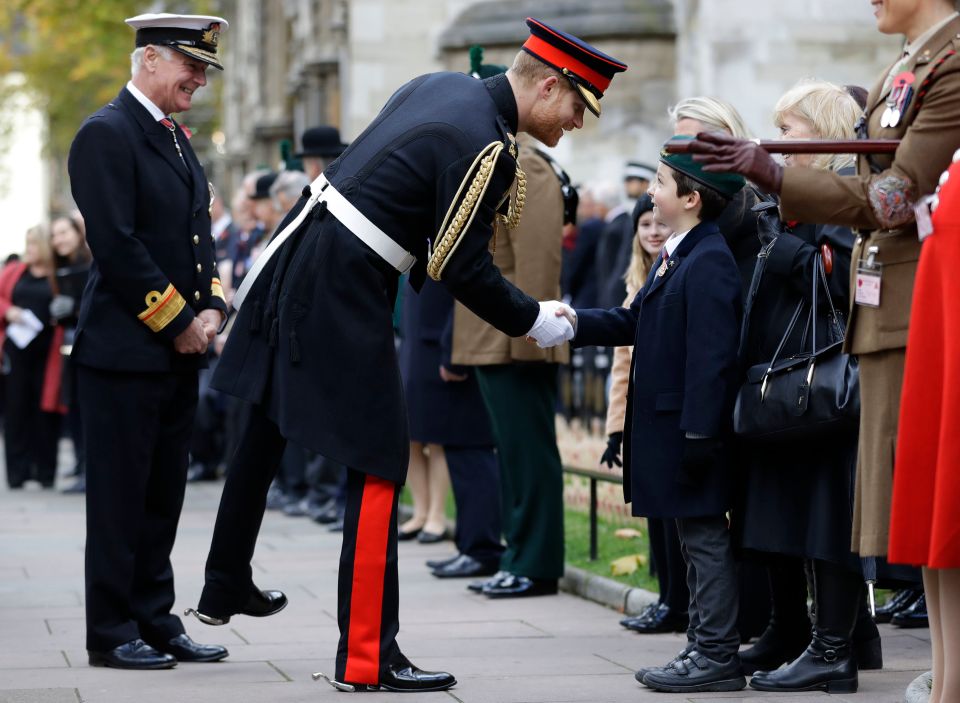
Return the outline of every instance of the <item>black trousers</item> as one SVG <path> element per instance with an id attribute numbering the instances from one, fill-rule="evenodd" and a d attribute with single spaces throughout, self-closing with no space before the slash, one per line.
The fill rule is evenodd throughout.
<path id="1" fill-rule="evenodd" d="M 660 602 L 675 611 L 682 612 L 688 608 L 690 597 L 687 581 L 687 568 L 683 558 L 676 522 L 672 519 L 647 518 L 650 545 L 659 585 Z"/>
<path id="2" fill-rule="evenodd" d="M 378 684 L 380 674 L 398 651 L 395 638 L 398 631 L 397 522 L 398 484 L 347 468 L 346 506 L 338 586 L 338 621 L 340 629 L 336 673 L 337 680 L 353 683 Z M 200 612 L 215 616 L 232 615 L 241 609 L 254 589 L 251 562 L 265 509 L 267 491 L 278 470 L 287 443 L 275 423 L 268 418 L 262 406 L 251 406 L 247 424 L 230 464 L 223 491 L 205 572 L 205 584 L 198 608 Z"/>
<path id="3" fill-rule="evenodd" d="M 738 652 L 740 640 L 736 627 L 738 611 L 738 591 L 736 571 L 726 516 L 682 518 L 676 520 L 683 556 L 687 566 L 687 581 L 690 594 L 688 640 L 704 655 L 714 660 L 725 661 Z"/>
<path id="4" fill-rule="evenodd" d="M 499 467 L 497 457 L 492 447 L 463 447 L 444 445 L 444 449 L 456 505 L 456 533 L 455 540 L 458 552 L 481 561 L 499 561 L 504 548 L 501 542 L 501 516 Z"/>
<path id="5" fill-rule="evenodd" d="M 106 371 L 77 365 L 78 397 L 82 414 L 87 466 L 87 539 L 85 552 L 87 649 L 102 652 L 138 637 L 160 644 L 184 632 L 180 618 L 170 612 L 175 600 L 173 571 L 170 559 L 184 496 L 189 447 L 198 391 L 196 370 L 167 373 L 129 373 Z"/>
<path id="6" fill-rule="evenodd" d="M 10 342 L 4 345 L 4 351 L 10 363 L 10 372 L 6 378 L 6 410 L 4 418 L 4 437 L 6 468 L 8 485 L 12 488 L 20 487 L 27 480 L 34 478 L 46 487 L 52 487 L 55 479 L 59 433 L 61 418 L 60 414 L 44 412 L 40 407 L 49 343 L 49 334 L 45 345 L 41 336 L 25 349 L 19 349 Z"/>

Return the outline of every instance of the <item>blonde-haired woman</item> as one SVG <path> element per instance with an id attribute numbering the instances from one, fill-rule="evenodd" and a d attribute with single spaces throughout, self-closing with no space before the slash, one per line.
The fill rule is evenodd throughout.
<path id="1" fill-rule="evenodd" d="M 857 690 L 859 668 L 881 667 L 880 637 L 869 617 L 857 621 L 864 608 L 863 581 L 858 557 L 850 552 L 854 476 L 858 435 L 856 427 L 839 430 L 825 443 L 807 439 L 757 443 L 743 441 L 739 455 L 743 469 L 742 504 L 733 518 L 742 548 L 768 565 L 773 607 L 769 626 L 754 647 L 740 654 L 747 673 L 757 670 L 750 685 L 760 690 L 791 691 L 823 689 L 840 694 Z M 849 275 L 854 235 L 848 227 L 780 223 L 775 206 L 760 218 L 761 235 L 771 243 L 755 298 L 747 314 L 742 368 L 771 362 L 800 301 L 805 302 L 801 319 L 806 321 L 818 254 L 822 256 L 834 307 L 845 312 L 849 304 Z M 776 104 L 773 121 L 784 139 L 852 139 L 861 108 L 844 88 L 820 81 L 805 81 L 790 89 Z M 845 173 L 853 164 L 847 155 L 813 157 L 796 155 L 787 157 L 791 166 Z M 786 358 L 809 349 L 810 330 L 798 323 L 786 341 L 779 356 Z M 834 328 L 821 312 L 815 316 L 817 345 L 836 340 Z M 812 574 L 815 623 L 812 636 L 806 608 L 807 592 L 804 561 Z"/>
<path id="2" fill-rule="evenodd" d="M 51 322 L 49 307 L 52 299 L 53 257 L 49 234 L 45 227 L 37 226 L 27 231 L 23 260 L 9 263 L 0 273 L 0 347 L 6 375 L 6 411 L 4 415 L 4 438 L 7 479 L 10 489 L 20 489 L 28 479 L 37 480 L 45 488 L 53 488 L 55 477 L 60 417 L 59 391 L 60 387 L 60 345 L 54 345 L 54 326 Z"/>

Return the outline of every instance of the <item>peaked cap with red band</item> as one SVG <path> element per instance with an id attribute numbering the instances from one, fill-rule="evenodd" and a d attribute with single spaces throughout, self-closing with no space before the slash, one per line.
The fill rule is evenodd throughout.
<path id="1" fill-rule="evenodd" d="M 569 34 L 553 28 L 539 20 L 528 17 L 526 23 L 530 29 L 531 35 L 522 47 L 524 51 L 563 74 L 580 93 L 592 113 L 599 117 L 601 110 L 599 100 L 609 86 L 614 74 L 627 70 L 627 65 L 601 52 L 594 47 Z"/>

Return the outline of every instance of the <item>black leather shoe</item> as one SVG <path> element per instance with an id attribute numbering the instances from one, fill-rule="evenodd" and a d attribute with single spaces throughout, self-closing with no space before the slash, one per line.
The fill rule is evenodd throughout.
<path id="1" fill-rule="evenodd" d="M 420 530 L 416 537 L 417 542 L 421 544 L 434 544 L 448 539 L 446 531 L 442 531 L 439 533 L 435 533 L 424 530 Z"/>
<path id="2" fill-rule="evenodd" d="M 499 567 L 499 560 L 492 562 L 484 562 L 473 558 L 465 554 L 461 554 L 454 561 L 433 570 L 432 575 L 439 578 L 461 578 L 468 577 L 487 576 L 495 574 Z"/>
<path id="3" fill-rule="evenodd" d="M 448 565 L 461 557 L 461 553 L 457 553 L 449 557 L 441 559 L 432 559 L 425 562 L 426 566 L 432 570 Z"/>
<path id="4" fill-rule="evenodd" d="M 882 644 L 879 633 L 875 638 L 860 641 L 854 640 L 853 648 L 858 670 L 860 671 L 871 670 L 879 670 L 883 668 Z"/>
<path id="5" fill-rule="evenodd" d="M 750 681 L 750 687 L 761 691 L 798 692 L 820 690 L 835 694 L 856 693 L 858 686 L 857 664 L 849 640 L 842 638 L 825 635 L 815 632 L 809 645 L 801 655 L 785 667 L 769 672 L 763 671 L 757 672 Z"/>
<path id="6" fill-rule="evenodd" d="M 881 606 L 876 608 L 874 618 L 875 623 L 888 623 L 897 612 L 904 610 L 914 604 L 923 594 L 923 590 L 918 588 L 902 589 L 896 592 Z"/>
<path id="7" fill-rule="evenodd" d="M 363 692 L 383 690 L 398 692 L 432 692 L 446 690 L 456 685 L 457 681 L 452 674 L 445 672 L 434 672 L 421 670 L 410 662 L 404 655 L 398 654 L 388 666 L 381 676 L 378 684 L 359 684 L 346 681 L 341 682 L 330 678 L 324 674 L 320 673 L 313 674 L 313 680 L 325 679 L 335 688 L 340 691 L 351 692 Z"/>
<path id="8" fill-rule="evenodd" d="M 408 541 L 416 539 L 421 532 L 421 528 L 413 530 L 405 531 L 401 529 L 398 530 L 398 541 Z"/>
<path id="9" fill-rule="evenodd" d="M 734 655 L 725 662 L 713 660 L 694 649 L 683 658 L 672 662 L 662 669 L 652 669 L 643 675 L 642 683 L 653 690 L 665 692 L 705 692 L 738 691 L 746 687 L 746 680 L 741 671 L 741 666 L 738 656 Z"/>
<path id="10" fill-rule="evenodd" d="M 926 605 L 925 594 L 921 593 L 920 597 L 909 607 L 894 614 L 890 622 L 893 626 L 903 628 L 925 628 L 929 627 L 928 615 Z"/>
<path id="11" fill-rule="evenodd" d="M 512 579 L 513 575 L 505 571 L 498 571 L 488 579 L 474 582 L 468 584 L 467 589 L 476 593 L 482 593 L 485 587 L 493 587 L 498 585 L 509 577 Z"/>
<path id="12" fill-rule="evenodd" d="M 254 589 L 245 605 L 236 614 L 246 615 L 256 617 L 266 617 L 281 611 L 286 607 L 288 600 L 284 593 L 278 590 L 272 590 L 262 591 L 258 589 Z M 195 609 L 189 608 L 184 611 L 184 615 L 195 615 L 202 623 L 210 625 L 224 625 L 229 623 L 233 614 L 227 614 L 205 613 Z"/>
<path id="13" fill-rule="evenodd" d="M 156 643 L 154 648 L 161 652 L 172 655 L 180 662 L 214 662 L 219 661 L 227 657 L 229 653 L 227 649 L 220 645 L 204 645 L 196 643 L 187 634 L 181 634 L 165 643 Z"/>
<path id="14" fill-rule="evenodd" d="M 141 639 L 136 639 L 120 645 L 106 652 L 100 652 L 88 650 L 89 665 L 93 667 L 107 667 L 125 669 L 167 669 L 175 667 L 178 660 L 172 655 L 159 652 Z"/>
<path id="15" fill-rule="evenodd" d="M 629 630 L 644 634 L 672 632 L 685 632 L 690 624 L 687 612 L 680 613 L 675 611 L 665 604 L 660 604 L 657 609 L 648 617 L 626 626 Z"/>
<path id="16" fill-rule="evenodd" d="M 663 666 L 655 667 L 646 667 L 638 669 L 635 673 L 635 678 L 638 682 L 643 683 L 643 677 L 649 672 L 670 667 L 689 655 L 695 648 L 694 643 L 688 643 L 686 647 L 679 652 L 672 660 Z"/>
<path id="17" fill-rule="evenodd" d="M 482 593 L 490 598 L 505 598 L 528 597 L 546 595 L 555 595 L 558 591 L 558 579 L 536 579 L 511 574 L 509 578 L 505 578 L 494 584 L 489 584 L 482 589 Z"/>
<path id="18" fill-rule="evenodd" d="M 758 671 L 772 671 L 800 656 L 810 642 L 812 635 L 808 621 L 804 627 L 798 626 L 790 631 L 784 631 L 773 624 L 769 625 L 753 646 L 740 652 L 739 654 L 744 675 L 751 675 Z"/>
<path id="19" fill-rule="evenodd" d="M 624 627 L 629 627 L 630 624 L 650 617 L 656 611 L 660 604 L 658 603 L 651 603 L 644 608 L 639 614 L 632 616 L 625 617 L 619 621 L 619 624 Z"/>

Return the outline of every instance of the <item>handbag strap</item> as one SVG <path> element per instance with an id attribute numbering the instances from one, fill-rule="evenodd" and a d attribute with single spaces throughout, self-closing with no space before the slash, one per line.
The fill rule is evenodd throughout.
<path id="1" fill-rule="evenodd" d="M 776 237 L 761 248 L 757 255 L 757 261 L 752 276 L 750 286 L 746 295 L 738 349 L 738 358 L 743 358 L 745 353 L 751 313 L 766 266 L 768 257 L 776 242 Z"/>

